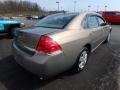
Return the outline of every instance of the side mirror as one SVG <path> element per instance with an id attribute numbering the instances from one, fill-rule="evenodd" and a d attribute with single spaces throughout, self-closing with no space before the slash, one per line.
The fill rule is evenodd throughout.
<path id="1" fill-rule="evenodd" d="M 5 28 L 3 24 L 0 24 L 0 31 L 3 31 Z"/>
<path id="2" fill-rule="evenodd" d="M 111 25 L 111 23 L 109 22 L 106 23 L 109 25 Z"/>
<path id="3" fill-rule="evenodd" d="M 107 23 L 103 23 L 99 26 L 104 26 L 109 25 Z"/>

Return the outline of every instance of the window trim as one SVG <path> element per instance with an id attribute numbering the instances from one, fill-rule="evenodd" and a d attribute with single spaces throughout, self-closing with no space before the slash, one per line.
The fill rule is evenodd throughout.
<path id="1" fill-rule="evenodd" d="M 99 22 L 98 18 L 101 18 L 104 22 L 105 23 L 107 22 L 103 19 L 105 18 L 99 17 L 101 16 L 96 15 L 96 18 L 98 22 L 98 25 L 101 26 Z"/>

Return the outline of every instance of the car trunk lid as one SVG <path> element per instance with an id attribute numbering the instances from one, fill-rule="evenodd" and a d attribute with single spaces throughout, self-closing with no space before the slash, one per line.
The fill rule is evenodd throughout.
<path id="1" fill-rule="evenodd" d="M 17 30 L 16 33 L 18 35 L 14 35 L 17 37 L 15 39 L 17 44 L 21 45 L 23 47 L 33 50 L 35 49 L 39 41 L 41 35 L 45 35 L 59 30 L 61 29 L 53 29 L 49 28 L 35 27 L 31 27 L 33 28 L 28 28 L 21 30 Z"/>

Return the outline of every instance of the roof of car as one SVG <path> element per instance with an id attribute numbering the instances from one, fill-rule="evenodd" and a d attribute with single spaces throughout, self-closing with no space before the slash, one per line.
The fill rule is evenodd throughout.
<path id="1" fill-rule="evenodd" d="M 101 12 L 107 12 L 105 13 L 110 12 L 120 12 L 120 11 L 98 11 Z"/>
<path id="2" fill-rule="evenodd" d="M 64 12 L 66 13 L 61 13 L 51 14 L 55 16 L 58 15 L 79 15 L 79 13 L 72 13 Z"/>
<path id="3" fill-rule="evenodd" d="M 75 12 L 77 13 L 72 12 L 74 13 L 66 12 L 65 13 L 61 13 L 51 14 L 56 16 L 57 15 L 85 15 L 90 14 L 97 15 L 101 16 L 101 14 L 94 12 L 81 12 L 79 13 Z"/>

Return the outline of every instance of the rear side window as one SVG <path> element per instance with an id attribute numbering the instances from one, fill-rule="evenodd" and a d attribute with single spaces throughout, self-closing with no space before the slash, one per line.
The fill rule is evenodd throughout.
<path id="1" fill-rule="evenodd" d="M 76 14 L 65 14 L 59 15 L 60 14 L 56 15 L 52 15 L 44 18 L 38 22 L 35 26 L 44 27 L 45 28 L 49 28 L 62 29 L 74 18 L 78 15 Z"/>
<path id="2" fill-rule="evenodd" d="M 98 27 L 98 22 L 96 18 L 96 16 L 89 16 L 87 20 L 88 22 L 88 28 L 94 28 Z"/>
<path id="3" fill-rule="evenodd" d="M 101 17 L 97 16 L 97 21 L 98 19 L 99 25 L 101 25 L 105 23 L 105 22 Z"/>
<path id="4" fill-rule="evenodd" d="M 87 18 L 86 16 L 82 22 L 81 26 L 85 29 L 88 28 L 87 19 Z"/>

